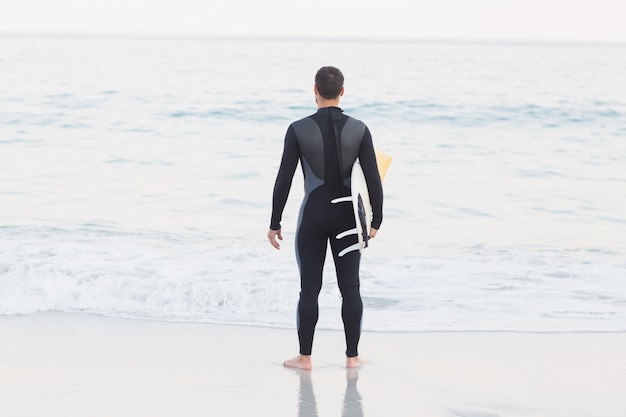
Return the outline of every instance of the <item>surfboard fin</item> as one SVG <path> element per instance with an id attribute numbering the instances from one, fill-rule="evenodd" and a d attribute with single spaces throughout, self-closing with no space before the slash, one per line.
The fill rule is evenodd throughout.
<path id="1" fill-rule="evenodd" d="M 331 203 L 334 204 L 344 202 L 352 202 L 352 196 L 345 196 L 347 197 L 342 197 L 331 200 Z"/>
<path id="2" fill-rule="evenodd" d="M 346 236 L 354 234 L 358 234 L 358 229 L 356 228 L 352 228 L 354 229 L 349 229 L 341 233 L 336 236 L 336 239 L 341 239 Z"/>
<path id="3" fill-rule="evenodd" d="M 346 248 L 339 252 L 338 256 L 341 257 L 350 252 L 360 250 L 360 246 L 362 246 L 358 243 L 355 244 L 350 246 Z"/>

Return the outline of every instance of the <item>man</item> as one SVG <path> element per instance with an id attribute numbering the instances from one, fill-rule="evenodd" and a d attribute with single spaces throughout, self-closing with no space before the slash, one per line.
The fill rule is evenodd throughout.
<path id="1" fill-rule="evenodd" d="M 346 366 L 350 368 L 358 367 L 361 363 L 358 353 L 363 306 L 360 294 L 359 279 L 360 251 L 353 250 L 340 257 L 341 250 L 358 243 L 355 233 L 337 240 L 337 235 L 356 226 L 351 202 L 332 203 L 332 200 L 350 195 L 350 175 L 353 164 L 358 158 L 363 169 L 369 189 L 373 215 L 369 237 L 373 239 L 382 222 L 383 193 L 371 135 L 365 124 L 344 114 L 339 107 L 339 102 L 344 92 L 344 77 L 339 69 L 329 66 L 320 68 L 315 77 L 314 93 L 318 109 L 316 113 L 291 124 L 287 130 L 282 158 L 274 188 L 271 221 L 268 236 L 271 245 L 280 250 L 282 235 L 280 223 L 295 171 L 299 161 L 302 167 L 305 185 L 305 194 L 300 210 L 296 238 L 296 255 L 300 272 L 301 290 L 297 311 L 298 333 L 300 349 L 299 355 L 284 362 L 284 366 L 308 370 L 312 368 L 311 357 L 314 333 L 318 318 L 318 298 L 322 285 L 322 275 L 328 241 L 331 247 L 339 286 L 342 297 L 342 313 L 346 342 Z"/>

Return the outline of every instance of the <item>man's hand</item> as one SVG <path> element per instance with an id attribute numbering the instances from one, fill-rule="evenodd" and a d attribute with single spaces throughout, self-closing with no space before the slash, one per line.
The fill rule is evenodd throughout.
<path id="1" fill-rule="evenodd" d="M 369 238 L 372 239 L 375 237 L 378 231 L 378 229 L 370 228 Z"/>
<path id="2" fill-rule="evenodd" d="M 271 228 L 268 232 L 267 236 L 269 240 L 271 245 L 275 248 L 279 250 L 280 249 L 280 245 L 278 241 L 275 239 L 282 240 L 282 238 L 281 229 L 277 230 L 272 230 Z"/>

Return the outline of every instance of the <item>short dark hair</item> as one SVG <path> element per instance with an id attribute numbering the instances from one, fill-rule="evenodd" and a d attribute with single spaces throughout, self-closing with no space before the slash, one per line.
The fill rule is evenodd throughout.
<path id="1" fill-rule="evenodd" d="M 330 100 L 339 96 L 343 87 L 344 77 L 342 73 L 338 68 L 330 66 L 324 66 L 317 71 L 315 78 L 315 84 L 320 95 L 326 99 Z"/>

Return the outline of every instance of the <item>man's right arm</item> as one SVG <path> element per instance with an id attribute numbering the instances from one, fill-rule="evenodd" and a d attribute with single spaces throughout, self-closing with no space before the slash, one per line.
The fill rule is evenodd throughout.
<path id="1" fill-rule="evenodd" d="M 280 223 L 282 218 L 282 214 L 287 201 L 294 174 L 298 164 L 299 158 L 299 152 L 296 135 L 292 126 L 290 126 L 287 131 L 285 138 L 283 153 L 279 170 L 276 179 L 273 193 L 272 212 L 270 226 L 270 230 L 280 230 L 281 226 Z"/>

